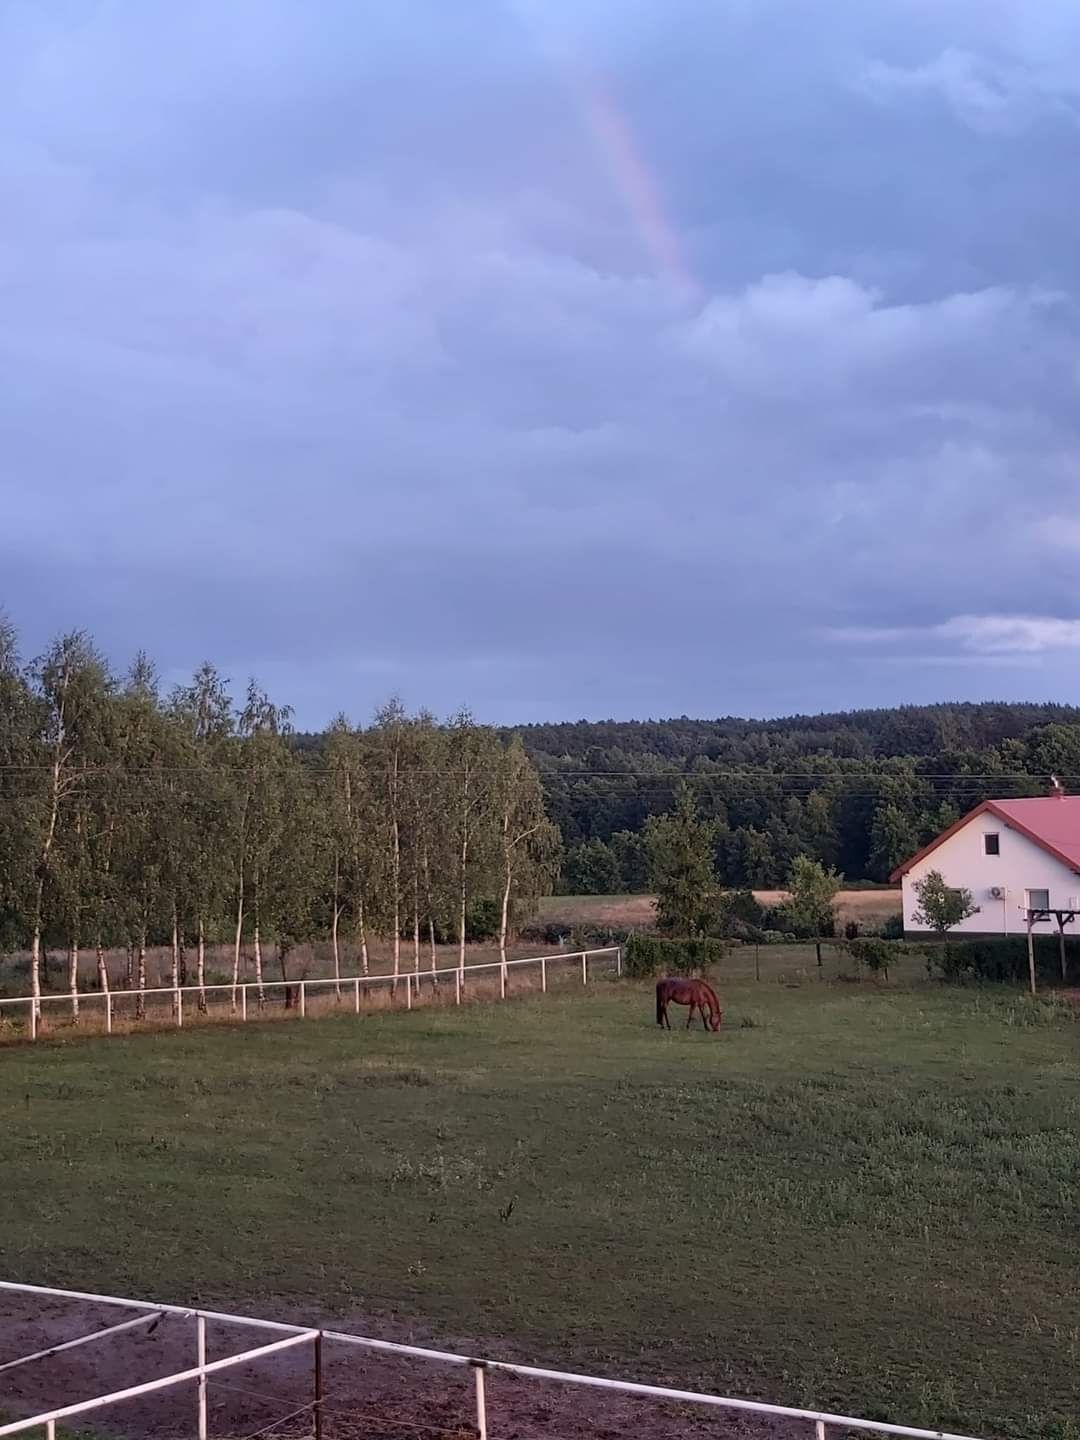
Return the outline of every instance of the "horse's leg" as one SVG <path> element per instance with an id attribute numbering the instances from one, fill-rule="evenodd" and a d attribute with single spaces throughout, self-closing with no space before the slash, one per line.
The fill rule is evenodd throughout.
<path id="1" fill-rule="evenodd" d="M 687 1031 L 691 1028 L 695 1007 L 695 1002 L 691 1002 L 689 1007 L 688 1018 L 686 1026 Z"/>
<path id="2" fill-rule="evenodd" d="M 708 1009 L 709 1021 L 706 1020 L 706 1006 L 699 1006 L 699 1012 L 703 1027 L 708 1033 L 712 1016 L 712 1009 L 710 1005 Z"/>

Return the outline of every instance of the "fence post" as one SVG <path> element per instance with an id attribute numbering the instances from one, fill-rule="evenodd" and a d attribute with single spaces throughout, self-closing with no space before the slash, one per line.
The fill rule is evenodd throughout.
<path id="1" fill-rule="evenodd" d="M 504 965 L 500 964 L 500 998 L 505 1000 L 506 996 L 506 971 Z"/>
<path id="2" fill-rule="evenodd" d="M 475 1390 L 478 1440 L 487 1440 L 487 1422 L 484 1367 L 482 1363 L 472 1361 L 475 1378 Z"/>
<path id="3" fill-rule="evenodd" d="M 178 988 L 176 992 L 176 1012 L 177 1028 L 181 1028 L 183 1024 L 183 992 Z"/>
<path id="4" fill-rule="evenodd" d="M 461 1003 L 461 973 L 460 969 L 455 969 L 455 1003 L 459 1006 Z"/>
<path id="5" fill-rule="evenodd" d="M 46 1440 L 56 1440 L 56 1424 L 55 1420 L 50 1420 L 46 1422 Z"/>
<path id="6" fill-rule="evenodd" d="M 321 1329 L 313 1342 L 314 1394 L 313 1414 L 314 1422 L 314 1440 L 322 1440 L 323 1426 L 323 1391 L 322 1334 Z"/>
<path id="7" fill-rule="evenodd" d="M 112 1034 L 112 998 L 111 991 L 106 991 L 105 995 L 106 1009 L 106 1034 Z"/>
<path id="8" fill-rule="evenodd" d="M 360 1014 L 361 1007 L 360 1002 L 360 982 L 358 976 L 354 981 L 354 1008 L 356 1014 Z"/>
<path id="9" fill-rule="evenodd" d="M 622 950 L 621 945 L 618 946 L 616 951 L 617 959 L 617 977 L 621 979 L 622 971 Z"/>
<path id="10" fill-rule="evenodd" d="M 207 1378 L 204 1369 L 198 1379 L 198 1440 L 207 1440 L 208 1427 L 207 1400 Z M 201 1313 L 196 1316 L 197 1331 L 196 1335 L 197 1353 L 197 1364 L 201 1369 L 206 1363 L 206 1321 Z"/>
<path id="11" fill-rule="evenodd" d="M 582 974 L 583 984 L 587 985 L 588 981 L 587 964 L 587 951 L 583 951 L 581 956 L 582 962 Z"/>
<path id="12" fill-rule="evenodd" d="M 30 1035 L 32 1040 L 36 1041 L 38 1037 L 38 1018 L 37 1009 L 39 1001 L 35 998 L 31 1000 L 29 1007 L 30 1015 Z"/>
<path id="13" fill-rule="evenodd" d="M 412 993 L 411 974 L 407 971 L 405 975 L 406 987 L 406 995 L 407 1009 L 411 1010 L 412 1006 Z"/>
<path id="14" fill-rule="evenodd" d="M 241 991 L 241 1014 L 242 1022 L 246 1022 L 247 1018 L 247 984 L 245 983 L 240 987 Z"/>
<path id="15" fill-rule="evenodd" d="M 542 993 L 546 993 L 547 989 L 546 957 L 541 957 L 541 971 Z"/>
<path id="16" fill-rule="evenodd" d="M 299 1008 L 300 1018 L 306 1018 L 306 982 L 302 980 L 299 983 Z"/>
<path id="17" fill-rule="evenodd" d="M 820 1420 L 815 1422 L 816 1434 L 816 1440 L 826 1440 L 826 1425 L 824 1421 Z"/>

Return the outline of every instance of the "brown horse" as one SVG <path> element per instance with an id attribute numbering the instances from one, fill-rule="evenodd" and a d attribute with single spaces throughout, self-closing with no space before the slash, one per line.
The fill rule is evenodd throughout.
<path id="1" fill-rule="evenodd" d="M 668 1016 L 668 1004 L 673 1003 L 690 1006 L 686 1029 L 690 1028 L 696 1008 L 706 1030 L 718 1031 L 722 1020 L 723 1011 L 716 993 L 706 981 L 694 979 L 666 978 L 656 984 L 656 1014 L 657 1024 L 670 1030 L 671 1026 Z M 706 1009 L 710 1014 L 706 1022 Z"/>

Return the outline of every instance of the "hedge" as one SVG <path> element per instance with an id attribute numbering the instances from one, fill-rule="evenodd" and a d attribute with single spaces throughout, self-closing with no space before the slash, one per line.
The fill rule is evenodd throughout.
<path id="1" fill-rule="evenodd" d="M 967 980 L 1006 984 L 1027 983 L 1029 974 L 1026 936 L 950 940 L 927 944 L 924 948 L 928 973 L 953 984 Z M 1058 936 L 1044 934 L 1033 937 L 1037 975 L 1045 984 L 1060 983 L 1061 978 Z M 1066 938 L 1066 955 L 1070 978 L 1080 977 L 1080 940 Z"/>
<path id="2" fill-rule="evenodd" d="M 636 978 L 664 975 L 698 975 L 710 967 L 719 964 L 727 951 L 724 943 L 716 939 L 668 939 L 638 932 L 631 936 L 625 950 L 623 967 L 625 975 Z"/>

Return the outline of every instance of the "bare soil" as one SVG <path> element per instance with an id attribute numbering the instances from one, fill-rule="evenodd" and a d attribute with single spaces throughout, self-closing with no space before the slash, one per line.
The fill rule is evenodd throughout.
<path id="1" fill-rule="evenodd" d="M 805 1428 L 771 1418 L 632 1397 L 490 1373 L 486 1377 L 489 1433 L 493 1440 L 586 1440 L 648 1435 L 656 1440 L 691 1440 L 708 1435 L 733 1440 L 789 1440 Z M 403 1437 L 475 1438 L 474 1375 L 466 1369 L 376 1353 L 326 1341 L 323 1354 L 323 1436 L 328 1440 L 399 1440 Z M 28 1416 L 180 1371 L 195 1364 L 194 1321 L 168 1315 L 151 1330 L 140 1329 L 0 1374 L 0 1415 Z M 208 1381 L 209 1434 L 217 1439 L 312 1436 L 313 1349 L 304 1346 L 229 1370 Z M 120 1322 L 134 1313 L 111 1307 L 7 1292 L 0 1296 L 0 1363 Z M 197 1389 L 193 1381 L 69 1421 L 70 1426 L 161 1440 L 193 1436 L 196 1427 Z M 432 1342 L 399 1325 L 374 1327 L 355 1316 L 322 1319 L 330 1328 L 462 1353 L 503 1354 L 499 1344 L 469 1345 L 457 1340 Z M 213 1323 L 208 1325 L 207 1357 L 210 1361 L 279 1339 L 275 1333 Z M 319 1316 L 290 1316 L 295 1323 L 320 1323 Z"/>

